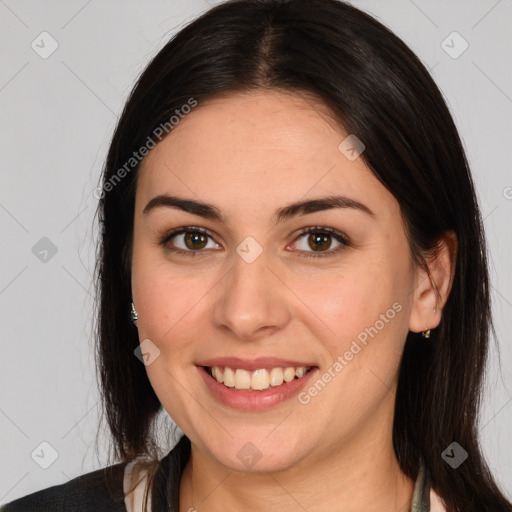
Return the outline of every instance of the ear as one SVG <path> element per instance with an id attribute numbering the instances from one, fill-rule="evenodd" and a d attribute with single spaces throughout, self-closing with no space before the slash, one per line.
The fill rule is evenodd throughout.
<path id="1" fill-rule="evenodd" d="M 434 255 L 426 259 L 427 269 L 419 268 L 416 274 L 415 288 L 413 292 L 413 300 L 409 326 L 409 330 L 413 332 L 421 332 L 428 329 L 432 329 L 438 326 L 442 317 L 442 310 L 448 298 L 453 283 L 458 245 L 457 237 L 454 230 L 444 232 L 440 238 Z"/>

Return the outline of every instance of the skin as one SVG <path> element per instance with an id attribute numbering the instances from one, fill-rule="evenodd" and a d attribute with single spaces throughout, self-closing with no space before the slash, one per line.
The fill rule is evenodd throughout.
<path id="1" fill-rule="evenodd" d="M 413 263 L 396 199 L 378 182 L 361 158 L 351 161 L 337 148 L 347 135 L 322 104 L 309 97 L 262 90 L 223 96 L 195 107 L 142 162 L 136 192 L 132 270 L 132 295 L 139 317 L 137 324 L 140 340 L 149 339 L 161 352 L 145 370 L 165 410 L 192 442 L 191 457 L 181 482 L 180 512 L 240 510 L 249 511 L 409 511 L 414 483 L 401 472 L 392 447 L 392 429 L 398 366 L 408 331 L 419 332 L 438 325 L 451 285 L 456 243 L 450 234 L 442 238 L 438 256 L 429 261 L 431 278 Z M 321 376 L 367 327 L 372 326 L 397 302 L 402 308 L 307 405 L 295 397 L 262 412 L 234 410 L 214 400 L 198 374 L 195 361 L 218 356 L 258 357 L 271 356 L 316 362 Z M 276 225 L 272 216 L 275 210 L 295 201 L 325 197 L 338 194 L 360 201 L 375 213 L 375 218 L 353 208 L 332 209 L 295 217 Z M 173 253 L 158 244 L 167 231 L 186 226 L 200 226 L 210 231 L 206 247 L 193 257 Z M 142 213 L 149 200 L 160 194 L 171 194 L 212 204 L 223 212 L 224 222 L 203 218 L 175 208 L 163 207 Z M 317 226 L 330 227 L 349 238 L 351 245 L 326 257 L 306 258 L 300 254 L 318 254 L 311 235 L 300 236 L 304 229 Z M 249 264 L 236 253 L 237 246 L 249 235 L 263 248 L 263 253 Z M 250 441 L 262 456 L 253 467 L 247 467 L 236 455 Z M 187 246 L 183 235 L 176 235 L 166 246 L 192 251 L 194 241 Z M 329 234 L 324 252 L 336 250 L 341 244 Z"/>

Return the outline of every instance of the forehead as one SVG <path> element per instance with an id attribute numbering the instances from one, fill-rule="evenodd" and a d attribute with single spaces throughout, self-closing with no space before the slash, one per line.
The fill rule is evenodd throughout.
<path id="1" fill-rule="evenodd" d="M 329 144 L 343 139 L 345 135 L 341 126 L 333 120 L 326 106 L 318 100 L 307 96 L 281 92 L 258 90 L 232 94 L 227 94 L 209 100 L 197 106 L 177 124 L 167 138 L 152 151 L 142 166 L 147 166 L 153 159 L 162 157 L 164 152 L 168 155 L 174 148 L 181 150 L 172 157 L 186 156 L 188 160 L 196 156 L 203 157 L 205 152 L 212 156 L 231 155 L 239 155 L 243 159 L 245 154 L 258 155 L 258 160 L 263 160 L 268 152 L 273 152 L 272 158 L 276 158 L 275 152 L 283 153 L 289 158 L 308 155 L 308 159 L 315 157 L 311 150 L 325 148 Z"/>
<path id="2" fill-rule="evenodd" d="M 156 195 L 180 191 L 189 196 L 193 195 L 206 199 L 217 198 L 228 208 L 243 205 L 246 209 L 269 202 L 278 204 L 303 198 L 307 195 L 315 196 L 339 193 L 353 198 L 370 200 L 393 203 L 394 199 L 373 175 L 360 157 L 352 161 L 338 148 L 348 135 L 323 103 L 313 98 L 279 92 L 259 90 L 222 96 L 198 105 L 175 126 L 170 134 L 151 151 L 142 162 L 139 174 L 137 193 L 146 202 Z"/>

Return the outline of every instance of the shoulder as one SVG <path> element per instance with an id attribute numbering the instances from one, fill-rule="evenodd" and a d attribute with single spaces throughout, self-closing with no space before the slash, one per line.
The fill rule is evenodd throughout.
<path id="1" fill-rule="evenodd" d="M 93 510 L 97 512 L 126 512 L 124 501 L 123 482 L 125 462 L 114 465 L 84 474 L 65 483 L 40 490 L 12 501 L 0 507 L 0 512 L 88 512 Z M 112 487 L 107 485 L 107 477 L 113 481 Z"/>

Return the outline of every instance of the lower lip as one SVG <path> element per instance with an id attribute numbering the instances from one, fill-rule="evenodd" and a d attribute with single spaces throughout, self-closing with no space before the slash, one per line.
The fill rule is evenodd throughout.
<path id="1" fill-rule="evenodd" d="M 238 390 L 235 388 L 230 388 L 219 382 L 210 375 L 205 367 L 198 366 L 199 373 L 213 396 L 226 405 L 236 409 L 260 411 L 266 409 L 283 402 L 298 394 L 303 387 L 307 384 L 312 377 L 317 372 L 318 368 L 313 368 L 301 378 L 295 378 L 291 381 L 275 387 L 271 387 L 265 391 L 243 390 Z"/>

